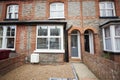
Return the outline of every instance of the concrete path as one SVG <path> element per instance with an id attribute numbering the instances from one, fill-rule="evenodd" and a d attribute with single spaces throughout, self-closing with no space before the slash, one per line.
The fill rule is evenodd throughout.
<path id="1" fill-rule="evenodd" d="M 85 64 L 81 63 L 72 63 L 73 66 L 79 79 L 80 80 L 99 80 L 88 68 Z"/>

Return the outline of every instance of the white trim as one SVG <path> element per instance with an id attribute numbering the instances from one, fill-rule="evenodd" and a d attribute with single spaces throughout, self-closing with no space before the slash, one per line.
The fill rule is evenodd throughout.
<path id="1" fill-rule="evenodd" d="M 77 30 L 77 34 L 72 34 L 71 32 L 71 35 L 76 35 L 77 36 L 78 48 L 78 57 L 72 57 L 71 55 L 71 58 L 78 59 L 80 58 L 81 60 L 81 51 L 80 38 L 80 34 Z M 72 55 L 72 50 L 71 53 Z M 72 38 L 72 37 L 71 36 L 71 38 Z M 72 46 L 71 45 L 71 47 L 72 47 Z"/>
<path id="2" fill-rule="evenodd" d="M 43 49 L 39 50 L 41 49 L 37 49 L 33 51 L 35 52 L 44 53 L 48 52 L 46 53 L 65 53 L 65 50 L 48 50 L 46 49 L 47 50 Z"/>
<path id="3" fill-rule="evenodd" d="M 82 59 L 81 58 L 81 48 L 80 41 L 81 43 L 80 38 L 80 34 L 77 30 L 78 40 L 78 58 Z"/>
<path id="4" fill-rule="evenodd" d="M 16 26 L 14 25 L 8 25 L 4 26 L 0 26 L 3 27 L 3 31 L 2 44 L 2 48 L 0 48 L 0 50 L 5 49 L 6 50 L 10 50 L 14 51 L 16 46 L 15 47 L 16 41 Z M 15 32 L 13 37 L 11 38 L 14 38 L 14 48 L 7 48 L 7 39 L 8 37 L 6 35 L 7 31 L 7 27 L 9 27 L 10 26 L 14 26 L 15 28 Z"/>
<path id="5" fill-rule="evenodd" d="M 58 2 L 54 2 L 56 3 L 51 3 L 50 6 L 50 19 L 55 19 L 64 18 L 65 14 L 64 13 L 64 3 Z M 62 15 L 63 16 L 59 16 L 60 12 Z M 61 10 L 60 11 L 60 9 L 61 9 Z"/>
<path id="6" fill-rule="evenodd" d="M 14 4 L 12 5 L 8 5 L 7 8 L 7 13 L 6 18 L 9 19 L 18 19 L 18 15 L 19 5 Z M 9 13 L 11 13 L 11 18 L 9 18 Z M 11 10 L 9 9 L 12 8 Z M 17 7 L 17 12 L 16 10 Z M 17 13 L 17 18 L 16 16 Z"/>
<path id="7" fill-rule="evenodd" d="M 93 34 L 90 30 L 89 33 L 89 43 L 90 53 L 93 54 L 94 54 L 94 43 L 93 38 Z"/>
<path id="8" fill-rule="evenodd" d="M 105 17 L 108 16 L 109 17 L 107 12 L 108 10 L 109 9 L 113 10 L 113 15 L 111 16 L 116 16 L 114 3 L 113 1 L 103 1 L 99 3 L 100 11 L 102 10 L 100 9 L 105 10 L 105 14 L 106 16 L 101 15 L 101 12 L 100 15 L 101 17 Z M 113 7 L 113 8 L 108 8 L 107 5 L 109 3 L 111 3 Z M 105 8 L 100 8 L 104 6 L 100 5 L 103 4 L 105 5 Z"/>
<path id="9" fill-rule="evenodd" d="M 64 38 L 63 33 L 64 33 L 63 29 L 63 25 L 41 25 L 37 25 L 37 29 L 36 32 L 37 30 L 36 34 L 37 38 L 36 36 L 36 50 L 33 52 L 39 52 L 46 53 L 44 52 L 51 53 L 57 53 L 55 52 L 60 53 L 64 53 L 65 52 L 64 47 Z M 61 39 L 61 41 L 60 39 L 61 43 L 59 43 L 61 48 L 59 49 L 50 49 L 49 46 L 49 41 L 51 40 L 48 40 L 48 49 L 37 49 L 37 39 L 39 38 L 47 38 L 48 39 L 53 38 L 57 38 Z M 46 36 L 38 36 L 38 27 L 41 26 L 41 27 L 44 26 L 42 27 L 47 26 L 48 31 L 47 29 L 48 32 L 48 35 Z M 58 36 L 50 36 L 50 30 L 53 26 L 54 27 L 57 26 L 57 28 L 61 29 L 60 30 L 60 35 Z"/>
<path id="10" fill-rule="evenodd" d="M 112 49 L 106 49 L 105 34 L 105 26 L 102 30 L 103 36 L 103 41 L 104 51 L 114 52 L 118 53 L 116 52 L 120 52 L 120 50 L 116 50 L 115 39 L 116 35 L 115 37 L 115 25 L 111 25 L 107 27 L 111 28 L 110 29 L 110 32 L 111 44 Z"/>

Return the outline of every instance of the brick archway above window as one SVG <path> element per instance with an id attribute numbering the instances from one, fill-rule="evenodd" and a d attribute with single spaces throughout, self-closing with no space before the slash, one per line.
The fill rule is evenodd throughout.
<path id="1" fill-rule="evenodd" d="M 83 33 L 83 29 L 80 27 L 73 26 L 68 30 L 68 34 L 72 34 L 70 33 L 74 30 L 80 31 L 79 32 L 81 35 Z"/>
<path id="2" fill-rule="evenodd" d="M 65 2 L 67 0 L 48 0 L 49 3 L 60 2 Z"/>
<path id="3" fill-rule="evenodd" d="M 85 27 L 83 32 L 85 32 L 87 30 L 91 30 L 94 34 L 98 34 L 98 30 L 92 27 Z"/>

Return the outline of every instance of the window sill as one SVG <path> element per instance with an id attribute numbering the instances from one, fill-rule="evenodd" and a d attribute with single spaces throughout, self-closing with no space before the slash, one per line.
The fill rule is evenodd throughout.
<path id="1" fill-rule="evenodd" d="M 111 53 L 113 53 L 120 54 L 120 51 L 114 51 L 108 50 L 104 50 L 104 52 Z"/>
<path id="2" fill-rule="evenodd" d="M 63 50 L 39 50 L 37 49 L 33 52 L 35 52 L 38 53 L 36 52 L 41 53 L 65 53 L 65 51 Z"/>
<path id="3" fill-rule="evenodd" d="M 116 16 L 105 16 L 101 17 L 98 18 L 102 19 L 118 19 L 120 17 Z"/>
<path id="4" fill-rule="evenodd" d="M 6 49 L 0 48 L 0 50 L 8 50 L 15 51 L 15 49 L 11 49 L 5 48 Z"/>
<path id="5" fill-rule="evenodd" d="M 59 17 L 57 18 L 51 17 L 47 19 L 52 20 L 65 20 L 65 17 Z"/>
<path id="6" fill-rule="evenodd" d="M 18 21 L 20 19 L 4 19 L 4 21 Z"/>

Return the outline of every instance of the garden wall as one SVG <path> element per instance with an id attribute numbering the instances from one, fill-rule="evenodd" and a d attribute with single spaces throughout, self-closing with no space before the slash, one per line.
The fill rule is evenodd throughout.
<path id="1" fill-rule="evenodd" d="M 1 76 L 14 69 L 24 64 L 25 62 L 25 54 L 24 54 L 17 56 L 17 57 L 5 59 L 4 60 L 0 60 L 0 76 Z"/>
<path id="2" fill-rule="evenodd" d="M 84 55 L 83 53 L 83 61 L 94 74 L 101 80 L 120 80 L 120 64 L 110 60 L 106 59 L 102 57 L 96 56 L 89 53 L 85 53 Z"/>

